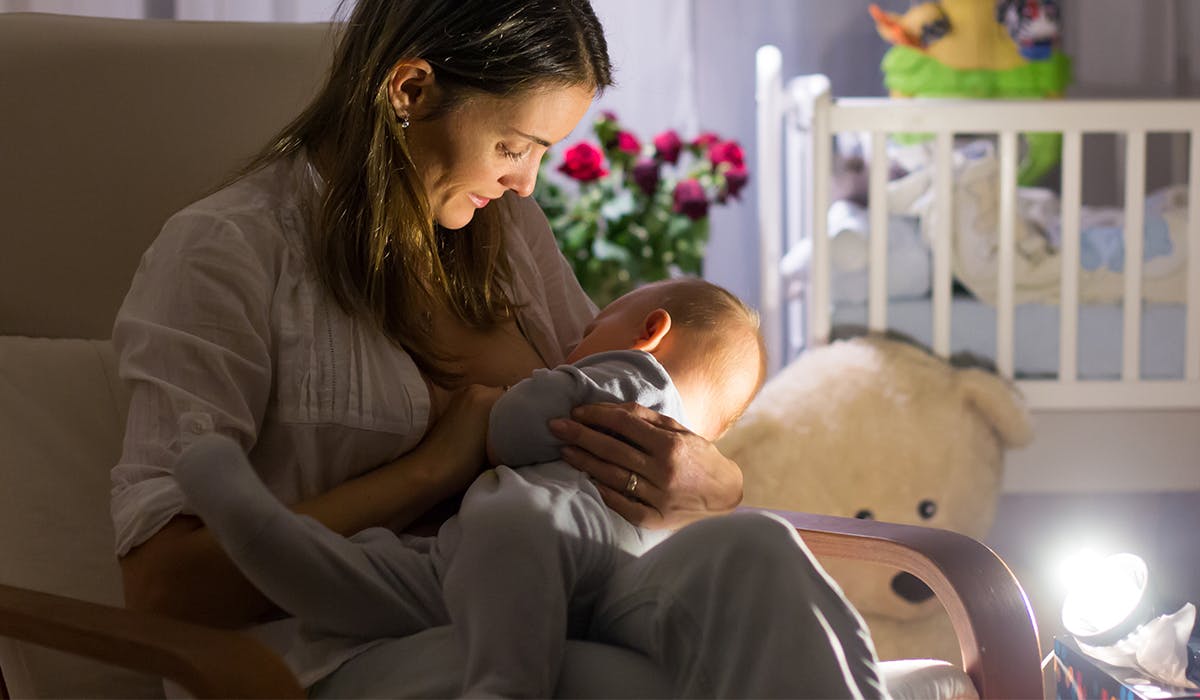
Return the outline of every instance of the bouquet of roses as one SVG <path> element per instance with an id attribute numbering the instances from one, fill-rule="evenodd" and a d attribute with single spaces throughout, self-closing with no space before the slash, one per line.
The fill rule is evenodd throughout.
<path id="1" fill-rule="evenodd" d="M 593 126 L 599 145 L 584 141 L 567 148 L 555 170 L 569 180 L 556 182 L 549 170 L 549 153 L 542 163 L 534 196 L 547 216 L 559 244 L 585 290 L 600 307 L 642 283 L 663 279 L 678 274 L 700 275 L 709 230 L 708 207 L 738 198 L 749 178 L 740 144 L 707 131 L 686 144 L 674 130 L 663 131 L 646 146 L 631 132 L 622 128 L 615 114 L 605 111 Z"/>

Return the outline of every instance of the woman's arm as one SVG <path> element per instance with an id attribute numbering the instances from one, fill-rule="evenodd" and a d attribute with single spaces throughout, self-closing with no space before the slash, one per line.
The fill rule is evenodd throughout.
<path id="1" fill-rule="evenodd" d="M 403 527 L 446 498 L 465 489 L 483 464 L 487 418 L 500 390 L 476 385 L 455 392 L 444 414 L 413 452 L 318 496 L 291 506 L 294 511 L 310 516 L 345 536 L 373 526 Z M 236 628 L 259 621 L 274 610 L 272 604 L 243 577 L 197 518 L 178 515 L 165 527 L 120 560 L 124 581 L 127 607 L 149 611 L 191 621 Z"/>
<path id="2" fill-rule="evenodd" d="M 737 464 L 725 457 L 711 442 L 689 430 L 673 419 L 634 403 L 582 405 L 572 411 L 572 420 L 550 421 L 551 431 L 567 445 L 562 451 L 562 459 L 591 476 L 608 506 L 636 525 L 653 529 L 677 529 L 699 519 L 732 511 L 742 500 L 742 473 Z M 631 498 L 626 489 L 631 472 L 637 475 L 636 498 Z"/>

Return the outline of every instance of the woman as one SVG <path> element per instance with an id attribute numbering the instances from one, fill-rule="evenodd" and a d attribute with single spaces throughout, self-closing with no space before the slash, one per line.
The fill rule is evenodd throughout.
<path id="1" fill-rule="evenodd" d="M 586 0 L 360 0 L 343 31 L 327 83 L 309 107 L 230 185 L 173 216 L 144 258 L 113 329 L 122 374 L 133 390 L 122 456 L 113 473 L 113 514 L 128 606 L 206 623 L 255 629 L 285 654 L 307 684 L 345 663 L 313 692 L 346 693 L 348 677 L 362 694 L 422 693 L 388 675 L 388 642 L 369 650 L 342 640 L 300 640 L 278 611 L 238 573 L 197 519 L 187 513 L 170 467 L 194 437 L 216 430 L 238 440 L 271 490 L 295 509 L 346 535 L 380 524 L 404 531 L 464 490 L 482 465 L 488 411 L 504 386 L 561 361 L 596 311 L 575 282 L 530 194 L 545 149 L 567 136 L 611 77 L 603 31 Z M 592 624 L 596 640 L 637 645 L 693 694 L 851 694 L 874 682 L 874 658 L 858 618 L 781 524 L 765 517 L 716 518 L 688 527 L 624 574 Z M 708 442 L 669 419 L 635 406 L 596 405 L 551 428 L 568 444 L 564 458 L 596 479 L 610 506 L 638 525 L 673 528 L 731 510 L 741 498 L 740 471 Z M 764 618 L 790 608 L 809 622 L 766 634 Z M 813 660 L 806 673 L 792 673 L 797 652 Z M 732 576 L 751 553 L 753 575 Z M 776 658 L 786 667 L 761 673 Z M 623 489 L 636 482 L 637 500 Z"/>

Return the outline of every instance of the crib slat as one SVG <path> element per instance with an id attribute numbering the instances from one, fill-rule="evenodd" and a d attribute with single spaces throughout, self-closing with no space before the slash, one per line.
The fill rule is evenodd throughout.
<path id="1" fill-rule="evenodd" d="M 952 243 L 951 236 L 953 221 L 953 162 L 952 155 L 953 133 L 941 132 L 936 135 L 934 181 L 936 204 L 934 238 L 932 243 L 933 255 L 933 318 L 932 335 L 934 353 L 946 358 L 950 353 L 951 315 L 951 293 L 952 289 L 951 270 Z"/>
<path id="2" fill-rule="evenodd" d="M 939 99 L 899 100 L 884 98 L 839 98 L 833 106 L 832 119 L 836 131 L 866 131 L 885 129 L 891 132 L 925 132 L 958 131 L 968 128 L 979 133 L 1009 130 L 1016 132 L 1036 132 L 1067 127 L 1087 132 L 1122 132 L 1134 129 L 1168 132 L 1187 132 L 1200 123 L 1200 100 L 988 100 Z"/>
<path id="3" fill-rule="evenodd" d="M 1140 377 L 1140 351 L 1142 266 L 1144 243 L 1144 220 L 1146 153 L 1146 132 L 1142 130 L 1131 130 L 1126 134 L 1125 203 L 1124 309 L 1123 338 L 1123 359 L 1122 378 L 1126 381 L 1134 381 Z"/>
<path id="4" fill-rule="evenodd" d="M 1059 380 L 1063 382 L 1074 382 L 1077 378 L 1080 243 L 1081 186 L 1082 176 L 1082 134 L 1078 131 L 1068 131 L 1063 134 L 1061 222 L 1062 239 L 1061 244 L 1061 261 L 1062 265 L 1060 298 Z"/>
<path id="5" fill-rule="evenodd" d="M 997 344 L 996 351 L 997 369 L 1002 376 L 1010 378 L 1014 377 L 1014 278 L 1017 183 L 1017 134 L 1013 131 L 1001 131 L 1000 136 L 1000 206 L 999 221 L 997 299 Z"/>
<path id="6" fill-rule="evenodd" d="M 831 323 L 830 316 L 830 264 L 828 219 L 827 214 L 830 202 L 830 180 L 829 175 L 832 171 L 832 133 L 830 129 L 829 112 L 830 97 L 827 93 L 814 102 L 814 111 L 812 117 L 812 146 L 814 179 L 813 184 L 813 211 L 821 213 L 813 216 L 813 245 L 809 343 L 823 343 L 828 341 Z"/>
<path id="7" fill-rule="evenodd" d="M 888 163 L 886 148 L 887 133 L 875 130 L 871 135 L 871 150 L 869 174 L 869 221 L 870 227 L 869 246 L 868 326 L 871 330 L 882 331 L 887 328 L 887 272 L 888 227 L 887 188 Z"/>
<path id="8" fill-rule="evenodd" d="M 807 236 L 811 235 L 806 198 L 804 194 L 810 190 L 807 184 L 813 176 L 806 155 L 808 135 L 799 122 L 798 115 L 792 113 L 785 118 L 784 139 L 784 174 L 788 195 L 784 198 L 786 206 L 784 221 L 784 251 L 791 251 Z M 784 302 L 789 311 L 787 337 L 783 339 L 785 349 L 779 366 L 787 364 L 795 353 L 806 347 L 811 342 L 811 338 L 806 339 L 798 324 L 804 319 L 800 304 Z M 778 290 L 783 294 L 790 299 L 791 295 L 787 290 Z"/>
<path id="9" fill-rule="evenodd" d="M 1187 313 L 1185 375 L 1187 379 L 1194 382 L 1200 379 L 1200 129 L 1194 129 L 1189 132 L 1190 148 L 1189 201 L 1188 239 Z"/>
<path id="10" fill-rule="evenodd" d="M 779 368 L 784 351 L 781 328 L 782 295 L 780 282 L 779 263 L 781 259 L 783 182 L 778 177 L 763 176 L 758 183 L 758 215 L 760 231 L 759 284 L 759 311 L 762 322 L 762 332 L 767 350 L 768 373 L 772 374 Z M 758 173 L 778 173 L 780 168 L 782 80 L 781 73 L 781 52 L 775 46 L 764 46 L 756 52 L 757 139 L 756 144 Z"/>

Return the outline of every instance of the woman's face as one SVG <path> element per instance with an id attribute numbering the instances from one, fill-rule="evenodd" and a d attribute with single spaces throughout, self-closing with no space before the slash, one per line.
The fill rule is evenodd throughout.
<path id="1" fill-rule="evenodd" d="M 566 137 L 578 123 L 594 99 L 594 91 L 580 86 L 562 87 L 557 86 L 508 98 L 489 96 L 473 97 L 440 118 L 429 120 L 414 120 L 407 131 L 410 153 L 423 183 L 436 222 L 447 229 L 458 229 L 470 222 L 476 211 L 511 190 L 524 197 L 532 193 L 541 159 L 547 148 Z"/>

